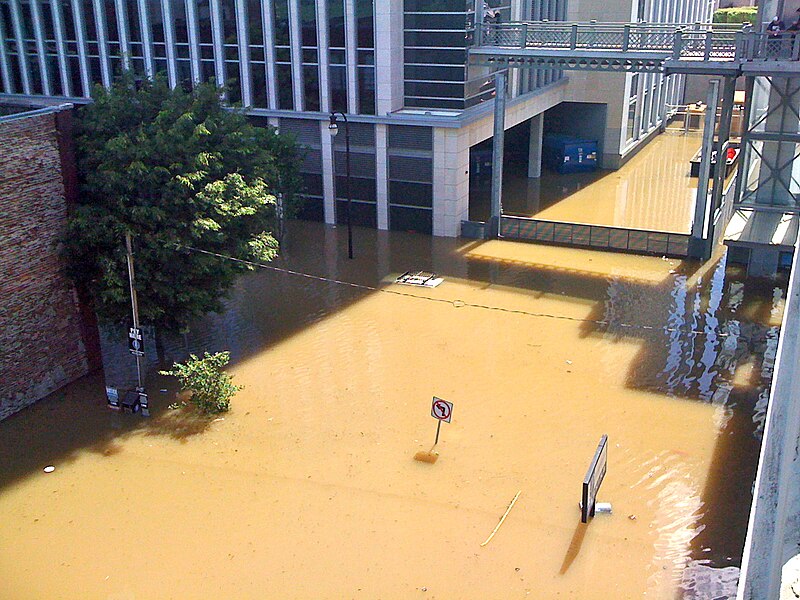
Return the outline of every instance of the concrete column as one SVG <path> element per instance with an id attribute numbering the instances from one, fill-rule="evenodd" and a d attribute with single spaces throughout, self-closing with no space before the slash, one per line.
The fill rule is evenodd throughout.
<path id="1" fill-rule="evenodd" d="M 711 207 L 711 213 L 713 214 L 719 206 L 721 202 L 724 184 L 726 169 L 726 157 L 722 150 L 724 144 L 728 141 L 730 136 L 731 122 L 733 114 L 735 90 L 736 86 L 736 78 L 732 77 L 726 77 L 723 84 L 722 105 L 720 120 L 718 127 L 717 140 L 718 155 L 714 172 L 714 184 Z"/>
<path id="2" fill-rule="evenodd" d="M 702 157 L 699 174 L 694 216 L 691 232 L 689 255 L 693 258 L 707 260 L 710 249 L 708 242 L 710 234 L 706 226 L 710 219 L 708 201 L 708 194 L 711 154 L 713 150 L 713 145 L 716 116 L 715 108 L 718 104 L 720 83 L 718 79 L 710 80 L 707 101 L 707 105 L 704 124 L 702 150 Z"/>
<path id="3" fill-rule="evenodd" d="M 377 225 L 378 229 L 389 230 L 389 213 L 388 208 L 389 188 L 388 165 L 388 126 L 384 124 L 375 124 L 376 176 L 376 182 L 377 186 L 376 195 Z"/>
<path id="4" fill-rule="evenodd" d="M 502 213 L 502 185 L 504 150 L 504 137 L 506 94 L 506 71 L 500 71 L 495 74 L 495 83 L 496 93 L 494 107 L 494 124 L 492 166 L 491 211 L 489 227 L 489 237 L 499 237 L 500 217 Z"/>
<path id="5" fill-rule="evenodd" d="M 750 257 L 747 267 L 747 272 L 748 276 L 757 277 L 773 277 L 777 272 L 779 260 L 779 250 L 766 246 L 758 246 L 751 248 Z"/>
<path id="6" fill-rule="evenodd" d="M 531 118 L 530 125 L 529 160 L 528 169 L 528 178 L 538 178 L 541 176 L 542 154 L 542 144 L 543 130 L 544 114 L 541 113 Z"/>
<path id="7" fill-rule="evenodd" d="M 433 235 L 444 236 L 448 235 L 448 231 L 452 229 L 451 225 L 448 221 L 447 214 L 452 211 L 449 208 L 449 198 L 446 197 L 446 188 L 444 178 L 438 175 L 444 171 L 446 165 L 445 140 L 445 130 L 441 128 L 433 128 L 433 170 L 434 176 L 432 185 L 433 203 Z"/>
<path id="8" fill-rule="evenodd" d="M 335 196 L 334 173 L 333 150 L 333 140 L 328 129 L 328 122 L 324 121 L 320 121 L 321 148 L 322 154 L 323 192 L 324 216 L 325 222 L 329 224 L 335 224 Z"/>
<path id="9" fill-rule="evenodd" d="M 402 47 L 402 2 L 376 2 L 375 7 L 375 69 L 376 91 L 376 113 L 381 116 L 402 108 L 403 100 L 403 55 L 395 50 Z"/>

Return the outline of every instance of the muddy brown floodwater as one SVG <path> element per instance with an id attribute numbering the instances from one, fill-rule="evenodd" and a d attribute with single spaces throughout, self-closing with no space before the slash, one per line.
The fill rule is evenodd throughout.
<path id="1" fill-rule="evenodd" d="M 234 379 L 244 387 L 223 419 L 207 420 L 167 408 L 175 384 L 153 374 L 148 381 L 154 413 L 150 420 L 105 409 L 101 376 L 88 377 L 0 425 L 0 596 L 5 599 L 302 598 L 680 598 L 685 565 L 736 566 L 740 559 L 766 394 L 782 311 L 785 280 L 748 282 L 720 256 L 708 265 L 496 241 L 474 242 L 356 229 L 355 260 L 346 260 L 343 231 L 309 223 L 293 223 L 283 256 L 272 265 L 314 275 L 317 279 L 266 269 L 242 277 L 223 315 L 209 317 L 185 337 L 166 344 L 171 357 L 192 350 L 231 348 Z M 598 515 L 587 527 L 579 524 L 580 484 L 599 438 L 609 434 L 609 469 L 598 499 L 613 503 L 613 515 Z M 413 461 L 416 451 L 430 449 L 436 428 L 429 410 L 433 394 L 454 403 L 452 424 L 443 424 L 436 464 Z M 394 276 L 408 269 L 433 269 L 446 279 L 437 289 L 393 285 Z M 495 537 L 481 548 L 518 490 L 522 494 Z"/>

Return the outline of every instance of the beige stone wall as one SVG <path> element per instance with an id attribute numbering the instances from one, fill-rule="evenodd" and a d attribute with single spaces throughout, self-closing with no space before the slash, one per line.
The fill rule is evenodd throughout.
<path id="1" fill-rule="evenodd" d="M 62 174 L 62 156 L 56 124 L 57 113 L 48 113 L 0 123 L 0 281 L 0 420 L 8 416 L 88 372 L 92 363 L 87 347 L 93 344 L 91 334 L 84 325 L 75 289 L 63 275 L 57 244 L 64 231 L 67 214 L 64 180 Z"/>

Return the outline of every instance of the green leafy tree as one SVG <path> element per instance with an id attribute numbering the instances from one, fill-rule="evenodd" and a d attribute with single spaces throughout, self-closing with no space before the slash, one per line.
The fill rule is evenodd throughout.
<path id="1" fill-rule="evenodd" d="M 114 322 L 126 321 L 130 313 L 124 238 L 127 231 L 133 235 L 140 317 L 142 322 L 155 325 L 158 332 L 183 330 L 195 316 L 221 309 L 221 302 L 237 275 L 250 266 L 186 249 L 192 247 L 249 261 L 268 261 L 276 255 L 278 244 L 270 232 L 275 230 L 275 193 L 283 193 L 284 203 L 291 206 L 300 187 L 299 150 L 292 138 L 279 135 L 271 128 L 253 127 L 242 112 L 222 106 L 219 89 L 212 84 L 199 85 L 191 92 L 170 88 L 162 78 L 135 83 L 131 75 L 124 75 L 111 89 L 95 88 L 94 102 L 79 110 L 76 140 L 81 199 L 70 220 L 64 246 L 70 275 L 89 290 L 100 318 Z"/>
<path id="2" fill-rule="evenodd" d="M 186 363 L 174 363 L 172 370 L 160 371 L 160 374 L 178 377 L 182 391 L 191 391 L 189 401 L 204 413 L 213 414 L 229 411 L 230 405 L 230 399 L 243 387 L 232 384 L 232 376 L 222 371 L 229 361 L 229 352 L 222 352 L 211 354 L 205 352 L 203 358 L 199 358 L 192 353 Z"/>

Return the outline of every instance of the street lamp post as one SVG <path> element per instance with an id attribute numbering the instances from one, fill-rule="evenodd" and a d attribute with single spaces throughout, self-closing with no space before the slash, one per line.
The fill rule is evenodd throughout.
<path id="1" fill-rule="evenodd" d="M 329 131 L 332 136 L 336 136 L 338 130 L 337 113 L 343 119 L 345 126 L 346 154 L 346 170 L 347 192 L 347 201 L 346 220 L 348 236 L 348 255 L 349 259 L 354 259 L 353 250 L 352 221 L 351 216 L 351 206 L 352 202 L 351 189 L 350 149 L 350 142 L 349 125 L 348 120 L 345 114 L 341 112 L 332 112 L 330 116 Z"/>

